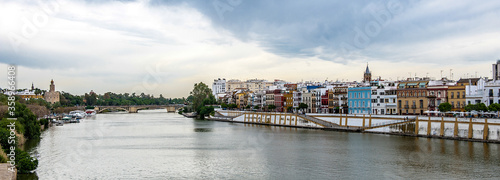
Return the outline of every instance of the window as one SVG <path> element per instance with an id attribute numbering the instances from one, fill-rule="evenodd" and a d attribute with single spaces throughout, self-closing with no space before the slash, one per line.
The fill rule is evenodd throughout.
<path id="1" fill-rule="evenodd" d="M 453 109 L 454 107 L 454 102 L 452 100 L 451 105 Z"/>
<path id="2" fill-rule="evenodd" d="M 460 92 L 457 92 L 457 98 L 460 98 Z"/>
<path id="3" fill-rule="evenodd" d="M 451 97 L 453 100 L 454 94 L 454 92 L 451 92 Z"/>

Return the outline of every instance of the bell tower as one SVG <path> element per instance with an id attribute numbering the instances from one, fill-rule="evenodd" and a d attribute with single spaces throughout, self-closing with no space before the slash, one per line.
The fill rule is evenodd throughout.
<path id="1" fill-rule="evenodd" d="M 368 84 L 371 80 L 371 73 L 368 66 L 368 62 L 367 65 L 365 72 L 364 71 L 364 75 L 363 82 L 368 82 Z"/>

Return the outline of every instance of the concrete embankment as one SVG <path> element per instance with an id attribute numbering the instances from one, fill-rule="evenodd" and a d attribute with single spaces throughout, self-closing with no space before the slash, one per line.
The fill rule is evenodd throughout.
<path id="1" fill-rule="evenodd" d="M 350 115 L 328 114 L 310 114 L 304 115 L 287 113 L 267 112 L 235 111 L 218 111 L 214 117 L 208 117 L 209 120 L 261 125 L 316 129 L 338 131 L 356 132 L 416 137 L 444 139 L 477 142 L 500 143 L 500 119 L 465 118 L 426 117 L 420 116 L 392 116 L 370 115 Z"/>
<path id="2" fill-rule="evenodd" d="M 16 168 L 13 168 L 14 172 L 10 171 L 9 168 L 11 168 L 10 164 L 6 163 L 0 163 L 0 179 L 3 180 L 16 180 L 17 172 Z"/>

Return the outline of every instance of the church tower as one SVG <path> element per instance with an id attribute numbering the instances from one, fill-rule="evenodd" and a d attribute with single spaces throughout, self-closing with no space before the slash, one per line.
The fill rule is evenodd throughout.
<path id="1" fill-rule="evenodd" d="M 368 84 L 371 80 L 371 73 L 369 69 L 368 64 L 367 65 L 364 75 L 363 82 L 368 82 Z"/>

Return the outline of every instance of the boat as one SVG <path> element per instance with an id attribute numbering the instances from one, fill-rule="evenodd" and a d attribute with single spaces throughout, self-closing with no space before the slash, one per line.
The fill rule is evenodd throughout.
<path id="1" fill-rule="evenodd" d="M 56 125 L 57 126 L 63 126 L 64 122 L 61 120 L 52 119 L 51 122 L 51 123 Z"/>
<path id="2" fill-rule="evenodd" d="M 69 123 L 72 119 L 72 117 L 68 115 L 67 115 L 62 118 L 62 122 L 67 123 Z"/>
<path id="3" fill-rule="evenodd" d="M 68 114 L 72 116 L 70 117 L 77 119 L 81 119 L 86 117 L 86 113 L 84 111 L 78 110 L 74 110 L 76 111 L 72 111 Z"/>
<path id="4" fill-rule="evenodd" d="M 55 122 L 56 126 L 63 126 L 64 124 L 64 122 L 60 120 L 59 120 Z"/>
<path id="5" fill-rule="evenodd" d="M 92 109 L 87 109 L 85 112 L 87 116 L 92 116 L 96 114 L 96 111 Z"/>

